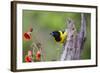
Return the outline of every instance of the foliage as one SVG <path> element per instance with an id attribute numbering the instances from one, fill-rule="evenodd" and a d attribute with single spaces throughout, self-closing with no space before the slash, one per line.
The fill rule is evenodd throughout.
<path id="1" fill-rule="evenodd" d="M 79 32 L 81 24 L 81 16 L 80 14 L 82 13 L 68 12 L 57 12 L 47 11 L 43 11 L 27 10 L 23 10 L 23 33 L 27 31 L 29 31 L 27 30 L 31 27 L 33 27 L 32 38 L 32 40 L 28 41 L 24 41 L 23 39 L 23 60 L 24 62 L 25 54 L 26 56 L 28 50 L 32 50 L 32 48 L 30 48 L 31 43 L 33 42 L 37 42 L 37 41 L 41 42 L 42 45 L 44 50 L 45 50 L 46 54 L 46 61 L 52 61 L 59 60 L 61 52 L 62 52 L 62 44 L 56 43 L 53 37 L 51 35 L 50 37 L 50 32 L 54 31 L 55 30 L 63 30 L 67 28 L 67 24 L 66 22 L 68 18 L 71 18 L 75 23 L 75 27 L 77 28 L 77 32 Z M 87 33 L 86 31 L 87 34 L 86 39 L 87 37 L 85 44 L 84 43 L 84 48 L 81 55 L 81 59 L 90 59 L 91 57 L 91 38 L 90 19 L 91 15 L 87 13 L 85 13 L 86 19 L 87 20 L 86 24 L 87 22 L 86 26 L 87 30 L 86 28 Z"/>

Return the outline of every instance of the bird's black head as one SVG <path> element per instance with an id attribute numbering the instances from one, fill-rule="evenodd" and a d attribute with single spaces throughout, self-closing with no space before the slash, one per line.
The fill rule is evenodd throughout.
<path id="1" fill-rule="evenodd" d="M 60 32 L 58 31 L 54 31 L 49 34 L 52 35 L 55 39 L 55 40 L 59 42 L 61 40 L 60 36 Z"/>

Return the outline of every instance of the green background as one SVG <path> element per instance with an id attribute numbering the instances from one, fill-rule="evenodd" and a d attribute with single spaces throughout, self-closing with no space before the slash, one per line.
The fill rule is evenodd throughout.
<path id="1" fill-rule="evenodd" d="M 32 40 L 28 41 L 24 41 L 23 39 L 23 62 L 26 62 L 24 61 L 25 55 L 26 55 L 28 50 L 32 50 L 33 49 L 29 46 L 33 43 L 31 42 L 36 42 L 38 41 L 42 43 L 42 46 L 46 53 L 46 61 L 59 60 L 60 58 L 61 53 L 62 49 L 62 45 L 59 43 L 55 42 L 54 38 L 51 36 L 50 35 L 51 32 L 55 30 L 63 30 L 67 28 L 67 22 L 66 22 L 68 18 L 71 18 L 75 23 L 75 27 L 77 28 L 77 32 L 79 32 L 81 24 L 81 13 L 69 12 L 57 12 L 47 11 L 43 11 L 27 10 L 23 10 L 23 33 L 29 30 L 30 27 L 34 28 L 33 29 L 32 36 Z M 84 48 L 81 55 L 81 59 L 90 59 L 91 57 L 91 30 L 90 32 L 91 28 L 90 30 L 91 25 L 90 25 L 91 14 L 87 13 L 85 13 L 86 19 L 86 38 L 87 38 L 84 45 Z"/>

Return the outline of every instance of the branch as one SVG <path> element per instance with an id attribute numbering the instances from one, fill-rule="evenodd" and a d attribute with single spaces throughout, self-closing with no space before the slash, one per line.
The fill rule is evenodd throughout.
<path id="1" fill-rule="evenodd" d="M 68 31 L 66 31 L 68 34 L 67 38 L 63 46 L 63 50 L 64 49 L 61 55 L 60 61 L 61 59 L 61 61 L 68 60 L 77 60 L 78 59 L 79 61 L 81 52 L 84 42 L 85 37 L 86 39 L 86 20 L 84 15 L 82 12 L 81 17 L 81 26 L 79 34 L 77 33 L 75 25 L 73 20 L 69 19 L 67 25 L 68 23 Z"/>

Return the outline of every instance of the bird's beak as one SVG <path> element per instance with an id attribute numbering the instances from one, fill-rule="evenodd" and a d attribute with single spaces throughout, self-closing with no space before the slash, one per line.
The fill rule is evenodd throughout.
<path id="1" fill-rule="evenodd" d="M 50 35 L 53 35 L 51 32 Z"/>

